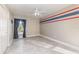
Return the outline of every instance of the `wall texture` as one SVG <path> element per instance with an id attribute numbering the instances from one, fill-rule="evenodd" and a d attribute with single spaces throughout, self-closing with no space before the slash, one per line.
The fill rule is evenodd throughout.
<path id="1" fill-rule="evenodd" d="M 9 11 L 5 5 L 0 5 L 0 53 L 4 53 L 7 47 L 11 44 L 12 38 L 12 31 L 10 30 L 12 30 L 11 26 L 12 28 L 11 24 L 12 26 L 11 21 L 11 15 Z"/>
<path id="2" fill-rule="evenodd" d="M 39 19 L 35 18 L 27 18 L 26 21 L 27 19 L 26 30 L 26 36 L 28 37 L 35 36 L 39 36 L 40 32 L 39 27 L 40 27 L 39 23 Z"/>
<path id="3" fill-rule="evenodd" d="M 40 26 L 41 34 L 45 36 L 49 37 L 53 39 L 54 37 L 55 40 L 62 41 L 65 43 L 66 43 L 79 47 L 79 12 L 76 11 L 79 11 L 79 5 L 76 5 L 72 6 L 69 8 L 64 9 L 60 11 L 57 13 L 55 13 L 59 15 L 52 16 L 54 17 L 49 17 L 46 19 L 42 21 L 42 19 L 40 24 L 42 24 Z M 44 21 L 47 20 L 49 21 Z M 58 14 L 59 12 L 60 14 Z M 71 11 L 68 11 L 69 10 Z"/>

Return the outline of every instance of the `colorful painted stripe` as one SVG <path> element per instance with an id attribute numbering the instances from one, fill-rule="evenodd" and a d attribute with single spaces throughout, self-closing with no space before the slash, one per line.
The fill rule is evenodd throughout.
<path id="1" fill-rule="evenodd" d="M 71 16 L 79 14 L 79 11 L 75 11 L 75 12 L 70 13 L 60 16 L 54 18 L 50 18 L 47 20 L 41 21 L 41 23 L 44 22 L 53 20 L 62 18 Z"/>
<path id="2" fill-rule="evenodd" d="M 65 11 L 52 16 L 48 16 L 46 19 L 57 16 L 68 12 L 73 11 L 79 9 L 79 7 L 76 7 L 70 10 Z"/>
<path id="3" fill-rule="evenodd" d="M 52 21 L 47 22 L 49 23 L 56 22 L 68 20 L 79 18 L 79 16 L 76 16 L 68 18 L 58 20 Z"/>
<path id="4" fill-rule="evenodd" d="M 43 23 L 51 23 L 55 22 L 64 21 L 74 19 L 79 18 L 79 16 L 76 16 L 68 18 L 57 20 L 49 21 Z"/>

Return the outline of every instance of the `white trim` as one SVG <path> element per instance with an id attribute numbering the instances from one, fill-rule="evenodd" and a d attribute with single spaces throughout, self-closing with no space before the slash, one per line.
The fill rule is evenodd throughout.
<path id="1" fill-rule="evenodd" d="M 44 35 L 40 35 L 40 36 L 48 39 L 56 42 L 64 45 L 72 48 L 78 51 L 79 51 L 79 47 L 75 46 L 65 42 L 54 39 L 50 37 Z"/>
<path id="2" fill-rule="evenodd" d="M 52 50 L 65 54 L 78 54 L 75 52 L 71 51 L 67 49 L 65 49 L 61 47 L 56 47 L 52 49 Z"/>
<path id="3" fill-rule="evenodd" d="M 8 47 L 12 45 L 13 41 L 13 39 L 9 42 Z"/>
<path id="4" fill-rule="evenodd" d="M 28 35 L 25 37 L 31 37 L 40 36 L 40 34 L 36 34 L 38 35 Z"/>

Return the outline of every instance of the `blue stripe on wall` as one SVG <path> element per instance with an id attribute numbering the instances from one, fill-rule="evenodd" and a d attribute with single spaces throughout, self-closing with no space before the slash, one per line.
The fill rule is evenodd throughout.
<path id="1" fill-rule="evenodd" d="M 75 11 L 75 12 L 70 13 L 60 16 L 53 18 L 47 19 L 49 20 L 41 21 L 41 23 L 44 22 L 53 20 L 66 17 L 75 15 L 79 14 L 79 11 Z"/>

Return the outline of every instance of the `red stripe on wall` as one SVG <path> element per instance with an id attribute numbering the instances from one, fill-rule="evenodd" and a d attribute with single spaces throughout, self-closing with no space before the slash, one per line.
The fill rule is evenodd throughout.
<path id="1" fill-rule="evenodd" d="M 79 16 L 74 16 L 74 17 L 62 19 L 61 20 L 49 21 L 46 23 L 50 23 L 62 21 L 69 20 L 77 18 L 79 18 Z"/>
<path id="2" fill-rule="evenodd" d="M 53 17 L 66 13 L 74 10 L 79 9 L 79 7 L 75 7 L 77 8 L 74 8 L 70 10 L 68 10 L 58 14 L 52 16 L 48 16 L 46 19 Z"/>

